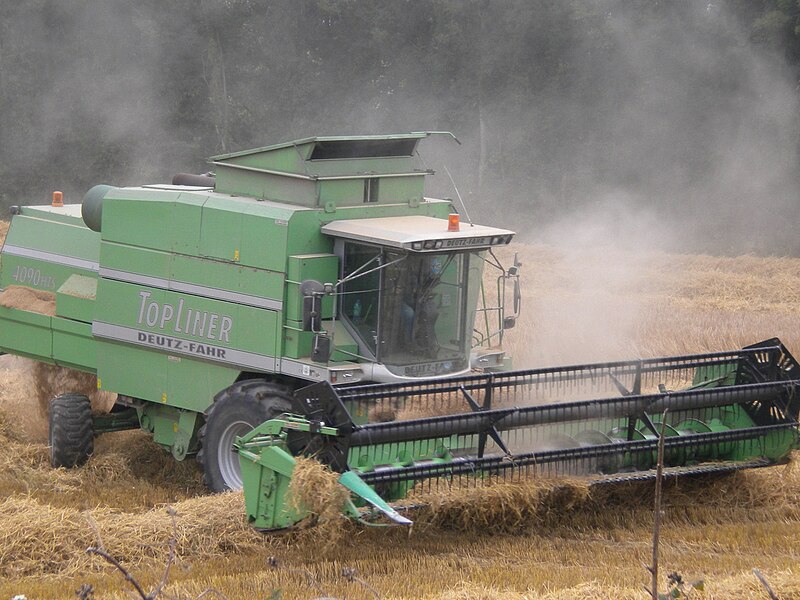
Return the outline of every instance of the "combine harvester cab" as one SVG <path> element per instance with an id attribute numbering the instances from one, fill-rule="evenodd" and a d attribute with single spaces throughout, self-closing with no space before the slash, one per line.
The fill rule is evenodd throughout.
<path id="1" fill-rule="evenodd" d="M 310 455 L 340 474 L 339 481 L 352 492 L 354 500 L 345 511 L 357 518 L 376 511 L 396 523 L 410 523 L 389 503 L 404 499 L 414 504 L 417 495 L 443 482 L 446 488 L 505 480 L 516 481 L 534 477 L 582 477 L 596 483 L 654 478 L 659 432 L 665 430 L 665 476 L 671 476 L 730 471 L 781 464 L 798 445 L 800 366 L 776 338 L 738 351 L 478 375 L 413 384 L 360 385 L 337 388 L 318 383 L 294 394 L 292 413 L 265 423 L 237 441 L 244 480 L 248 520 L 260 529 L 287 527 L 305 516 L 285 499 L 297 455 Z M 369 415 L 366 423 L 352 415 Z"/>
<path id="2" fill-rule="evenodd" d="M 519 307 L 517 263 L 506 271 L 492 253 L 512 241 L 513 231 L 459 222 L 451 201 L 424 197 L 424 177 L 432 172 L 417 167 L 416 147 L 428 132 L 385 136 L 317 137 L 211 158 L 215 176 L 178 175 L 172 183 L 130 187 L 94 186 L 79 205 L 26 206 L 16 209 L 2 253 L 1 287 L 31 300 L 0 306 L 0 350 L 96 375 L 98 389 L 118 394 L 112 415 L 92 418 L 86 390 L 64 390 L 51 411 L 52 464 L 72 467 L 88 459 L 93 434 L 140 426 L 179 461 L 196 454 L 212 491 L 242 487 L 233 441 L 263 421 L 288 411 L 293 391 L 312 383 L 397 382 L 461 376 L 477 367 L 487 371 L 509 368 L 501 346 L 504 330 L 513 326 Z M 497 303 L 480 305 L 484 269 L 497 269 Z M 514 310 L 505 310 L 505 289 L 513 289 Z M 33 299 L 45 297 L 47 310 L 36 308 Z M 475 333 L 476 313 L 486 331 Z"/>

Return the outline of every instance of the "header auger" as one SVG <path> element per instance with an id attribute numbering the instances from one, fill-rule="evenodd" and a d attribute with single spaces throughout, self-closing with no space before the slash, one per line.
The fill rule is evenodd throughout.
<path id="1" fill-rule="evenodd" d="M 249 521 L 263 530 L 289 526 L 305 516 L 288 507 L 284 499 L 295 455 L 310 455 L 340 474 L 340 481 L 367 510 L 347 509 L 354 517 L 377 511 L 397 523 L 409 523 L 389 503 L 443 482 L 448 486 L 534 477 L 580 476 L 597 483 L 653 478 L 662 416 L 666 412 L 666 476 L 728 471 L 783 463 L 798 445 L 800 366 L 776 338 L 740 351 L 477 375 L 413 384 L 358 385 L 335 389 L 327 384 L 316 384 L 295 392 L 291 413 L 266 422 L 236 442 L 243 473 Z"/>

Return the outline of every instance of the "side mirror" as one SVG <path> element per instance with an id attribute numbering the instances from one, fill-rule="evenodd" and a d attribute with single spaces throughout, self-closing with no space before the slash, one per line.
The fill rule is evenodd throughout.
<path id="1" fill-rule="evenodd" d="M 505 275 L 505 280 L 513 279 L 512 304 L 514 321 L 519 316 L 521 307 L 520 269 L 522 265 L 521 264 L 516 253 L 515 252 L 513 265 L 510 267 Z M 509 326 L 507 322 L 510 317 L 504 318 L 504 329 L 509 329 L 513 327 L 513 324 Z"/>
<path id="2" fill-rule="evenodd" d="M 325 287 L 319 282 L 315 280 L 305 280 L 300 285 L 300 292 L 303 298 L 303 330 L 318 332 L 321 328 L 321 321 L 322 299 L 325 292 Z"/>

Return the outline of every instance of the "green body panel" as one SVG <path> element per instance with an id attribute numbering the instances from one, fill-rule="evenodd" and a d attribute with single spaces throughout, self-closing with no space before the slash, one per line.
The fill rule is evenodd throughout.
<path id="1" fill-rule="evenodd" d="M 292 147 L 277 148 L 273 150 L 267 148 L 244 152 L 237 155 L 229 162 L 233 164 L 238 164 L 257 169 L 277 171 L 302 174 L 306 171 L 305 162 L 311 150 L 309 143 Z"/>
<path id="2" fill-rule="evenodd" d="M 402 203 L 406 205 L 419 203 L 423 198 L 424 185 L 423 174 L 418 176 L 404 177 L 382 177 L 372 178 L 377 180 L 377 193 L 370 198 L 371 202 L 382 204 Z M 329 203 L 334 203 L 337 207 L 358 206 L 363 206 L 364 202 L 365 184 L 365 179 L 344 179 L 342 180 L 322 181 L 319 185 L 319 206 L 325 206 Z"/>
<path id="3" fill-rule="evenodd" d="M 170 277 L 173 257 L 179 256 L 166 251 L 120 244 L 120 243 L 102 240 L 101 245 L 101 263 L 104 269 L 109 269 L 123 272 L 149 276 L 166 280 Z"/>
<path id="4" fill-rule="evenodd" d="M 228 262 L 197 258 L 180 255 L 173 255 L 170 276 L 170 280 L 196 285 L 278 301 L 282 300 L 284 285 L 284 274 L 280 271 L 274 271 L 245 266 Z"/>
<path id="5" fill-rule="evenodd" d="M 105 388 L 121 392 L 127 383 L 136 386 L 137 394 L 125 394 L 159 402 L 166 394 L 170 405 L 204 411 L 216 392 L 232 382 L 241 370 L 272 372 L 275 368 L 279 312 L 134 284 L 103 279 L 98 286 L 98 300 L 94 328 L 95 336 L 105 338 L 97 344 L 102 357 L 97 371 Z M 214 385 L 222 380 L 227 384 L 205 388 L 202 394 L 196 394 L 200 383 Z M 120 372 L 125 364 L 137 366 L 130 376 Z M 148 381 L 136 382 L 137 373 L 148 372 Z M 141 360 L 146 361 L 147 367 L 142 369 Z M 189 368 L 197 363 L 198 369 Z"/>
<path id="6" fill-rule="evenodd" d="M 414 158 L 406 156 L 398 157 L 383 157 L 318 160 L 309 160 L 306 165 L 309 174 L 318 177 L 327 177 L 367 175 L 376 175 L 381 174 L 394 175 L 403 174 L 403 177 L 389 177 L 385 179 L 409 179 L 411 189 L 415 187 L 424 176 L 424 172 L 418 171 L 413 175 L 406 175 L 415 172 Z"/>
<path id="7" fill-rule="evenodd" d="M 202 216 L 202 207 L 206 197 L 200 193 L 185 193 L 174 191 L 144 188 L 118 188 L 106 195 L 103 205 L 102 224 L 102 239 L 132 246 L 195 255 L 199 255 L 200 228 Z"/>
<path id="8" fill-rule="evenodd" d="M 335 342 L 331 358 L 331 362 L 337 363 L 344 362 L 352 362 L 358 350 L 358 346 L 356 342 L 340 321 L 336 321 L 331 328 L 331 322 L 324 323 L 326 331 L 332 332 Z"/>
<path id="9" fill-rule="evenodd" d="M 101 256 L 103 268 L 130 274 L 156 278 L 164 281 L 156 282 L 163 288 L 178 285 L 200 286 L 224 292 L 231 292 L 280 301 L 283 295 L 284 281 L 283 273 L 244 266 L 233 262 L 175 254 L 163 251 L 132 247 L 109 242 L 102 242 Z"/>
<path id="10" fill-rule="evenodd" d="M 239 165 L 255 169 L 276 171 L 287 173 L 305 173 L 304 164 L 311 150 L 311 143 L 295 143 L 291 145 L 281 144 L 214 157 L 211 160 L 233 165 Z M 222 169 L 221 173 L 228 173 L 228 169 Z"/>
<path id="11" fill-rule="evenodd" d="M 202 209 L 202 217 L 200 233 L 200 256 L 214 258 L 234 262 L 241 262 L 243 215 L 237 208 L 238 201 L 223 200 L 218 198 L 207 198 Z M 248 264 L 255 264 L 246 255 L 244 260 L 248 261 Z"/>
<path id="12" fill-rule="evenodd" d="M 290 256 L 288 260 L 286 288 L 286 296 L 285 315 L 287 320 L 301 323 L 303 318 L 303 298 L 300 292 L 300 284 L 306 280 L 315 280 L 321 283 L 334 283 L 338 280 L 339 268 L 339 259 L 333 254 L 315 254 L 313 255 Z M 330 295 L 322 299 L 321 319 L 329 319 L 333 318 L 333 299 Z"/>
<path id="13" fill-rule="evenodd" d="M 80 217 L 80 209 L 78 205 L 71 205 L 62 213 L 57 213 L 57 209 L 45 206 L 41 207 L 22 207 L 20 214 L 14 216 L 15 228 L 9 231 L 5 243 L 9 245 L 19 246 L 53 254 L 57 256 L 79 258 L 97 261 L 97 251 L 96 242 L 99 236 L 90 236 L 93 240 L 87 239 L 82 230 L 85 226 Z"/>
<path id="14" fill-rule="evenodd" d="M 21 214 L 15 216 L 5 241 L 0 274 L 0 289 L 12 285 L 19 285 L 54 292 L 74 273 L 95 278 L 99 255 L 99 235 L 85 227 L 80 220 L 80 206 L 70 206 L 63 209 L 64 215 L 49 207 L 23 207 Z"/>
<path id="15" fill-rule="evenodd" d="M 311 180 L 299 180 L 262 173 L 257 173 L 239 170 L 231 173 L 230 182 L 228 182 L 228 170 L 217 170 L 217 191 L 277 202 L 313 207 L 317 206 L 317 183 Z"/>
<path id="16" fill-rule="evenodd" d="M 2 325 L 0 329 L 0 347 L 5 352 L 11 353 L 52 363 L 52 317 L 24 310 L 4 307 L 0 307 L 0 321 Z"/>
<path id="17" fill-rule="evenodd" d="M 91 325 L 66 319 L 44 315 L 19 309 L 0 307 L 0 320 L 2 324 L 0 331 L 0 347 L 6 352 L 49 363 L 54 363 L 85 371 L 94 371 L 96 367 L 96 347 L 91 335 Z"/>
<path id="18" fill-rule="evenodd" d="M 167 398 L 167 366 L 168 356 L 145 349 L 133 347 L 126 344 L 102 341 L 98 343 L 99 349 L 97 363 L 98 387 L 105 390 L 118 392 L 136 398 L 153 402 L 161 402 Z M 141 375 L 147 373 L 146 378 Z"/>
<path id="19" fill-rule="evenodd" d="M 319 205 L 324 206 L 328 203 L 332 203 L 338 207 L 362 204 L 363 198 L 365 181 L 360 179 L 346 179 L 320 182 L 319 187 Z"/>
<path id="20" fill-rule="evenodd" d="M 275 445 L 267 448 L 257 456 L 244 451 L 239 452 L 242 479 L 248 483 L 243 487 L 247 519 L 254 527 L 268 529 L 280 529 L 290 527 L 306 516 L 297 512 L 288 501 L 288 488 L 296 461 L 284 446 Z M 269 461 L 270 469 L 262 468 L 262 460 Z"/>
<path id="21" fill-rule="evenodd" d="M 258 202 L 251 199 L 247 202 L 242 202 L 241 210 L 243 215 L 243 222 L 241 238 L 240 258 L 238 262 L 242 264 L 284 273 L 286 269 L 287 249 L 288 238 L 290 234 L 288 225 L 298 212 L 312 212 L 301 209 L 291 210 L 287 206 L 273 203 Z M 306 232 L 292 232 L 296 235 L 306 235 Z"/>
<path id="22" fill-rule="evenodd" d="M 424 172 L 415 170 L 413 154 L 416 144 L 427 133 L 416 133 L 391 136 L 329 137 L 312 138 L 219 156 L 211 159 L 216 168 L 216 189 L 220 192 L 312 207 L 323 207 L 330 202 L 339 205 L 356 205 L 363 202 L 364 180 L 379 175 L 403 175 L 399 177 L 382 177 L 379 186 L 381 190 L 386 186 L 386 195 L 378 193 L 378 202 L 420 201 L 422 197 Z M 343 153 L 327 154 L 325 158 L 314 155 L 316 146 L 330 146 L 343 143 L 352 145 Z M 385 151 L 368 150 L 367 145 L 378 142 Z"/>
<path id="23" fill-rule="evenodd" d="M 176 459 L 181 460 L 188 454 L 197 450 L 197 421 L 198 413 L 191 410 L 176 410 L 172 407 L 149 403 L 138 410 L 140 426 L 146 431 L 152 433 L 155 442 L 170 450 Z"/>
<path id="24" fill-rule="evenodd" d="M 212 404 L 214 394 L 232 384 L 241 372 L 238 368 L 219 365 L 182 356 L 170 355 L 121 343 L 103 342 L 97 360 L 98 385 L 103 389 L 122 393 L 137 398 L 178 408 L 203 412 Z M 146 378 L 141 375 L 147 373 Z"/>
<path id="25" fill-rule="evenodd" d="M 292 358 L 300 358 L 309 356 L 311 352 L 314 334 L 309 331 L 301 331 L 300 324 L 288 322 L 284 329 L 283 349 L 282 354 L 287 357 Z"/>
<path id="26" fill-rule="evenodd" d="M 97 352 L 96 343 L 93 338 L 91 325 L 87 323 L 54 317 L 51 322 L 52 330 L 52 355 L 54 362 L 62 366 L 85 371 L 95 372 L 97 368 L 96 362 L 97 358 Z"/>
<path id="27" fill-rule="evenodd" d="M 424 180 L 422 176 L 419 177 L 387 178 L 381 178 L 379 183 L 378 198 L 378 202 L 397 203 L 408 203 L 413 205 L 422 201 L 424 193 Z"/>
<path id="28" fill-rule="evenodd" d="M 86 323 L 93 322 L 97 283 L 97 279 L 93 277 L 87 277 L 82 275 L 74 274 L 57 290 L 56 297 L 57 316 Z"/>

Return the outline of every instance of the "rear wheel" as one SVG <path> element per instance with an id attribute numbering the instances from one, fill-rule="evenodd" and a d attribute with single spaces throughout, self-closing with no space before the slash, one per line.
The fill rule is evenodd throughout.
<path id="1" fill-rule="evenodd" d="M 63 467 L 70 468 L 82 465 L 93 452 L 94 431 L 90 400 L 84 395 L 72 393 L 66 393 L 53 398 L 50 402 L 49 419 L 49 430 L 50 462 L 53 467 Z"/>
<path id="2" fill-rule="evenodd" d="M 236 383 L 219 394 L 207 412 L 205 423 L 198 432 L 201 447 L 196 457 L 203 469 L 205 482 L 211 491 L 216 492 L 242 489 L 242 481 L 238 455 L 233 449 L 233 443 L 237 437 L 244 435 L 263 422 L 276 417 L 291 410 L 289 391 L 285 387 L 262 380 L 249 380 Z"/>

